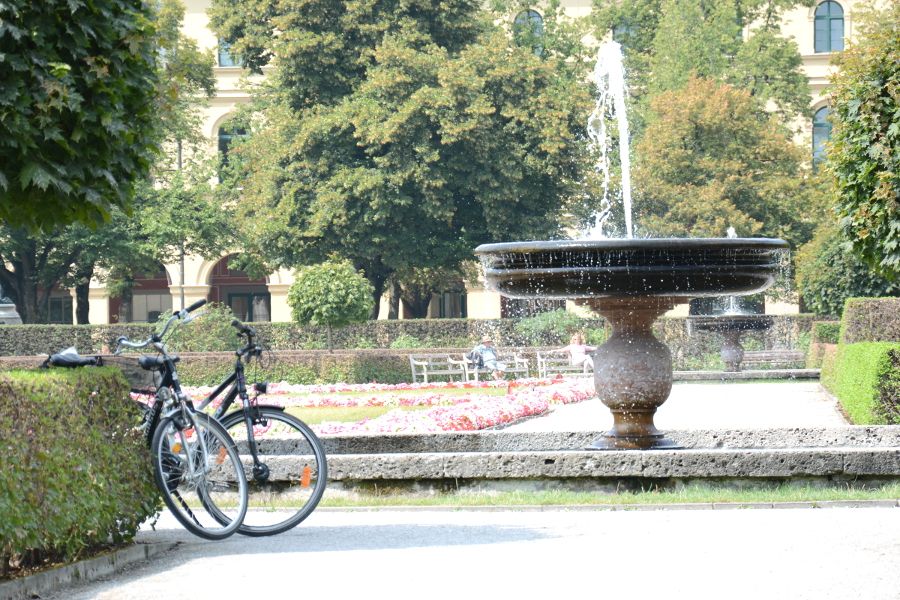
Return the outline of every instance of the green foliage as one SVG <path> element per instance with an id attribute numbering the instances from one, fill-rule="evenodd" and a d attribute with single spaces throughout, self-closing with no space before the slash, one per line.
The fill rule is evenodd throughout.
<path id="1" fill-rule="evenodd" d="M 900 424 L 900 348 L 888 351 L 887 359 L 884 363 L 877 387 L 878 405 L 876 411 L 888 424 Z"/>
<path id="2" fill-rule="evenodd" d="M 857 425 L 886 424 L 889 407 L 882 406 L 880 389 L 889 389 L 900 376 L 894 358 L 900 350 L 900 344 L 885 342 L 861 342 L 849 344 L 839 344 L 834 361 L 824 361 L 821 382 L 839 401 L 853 423 Z M 889 380 L 887 384 L 880 383 L 885 379 Z"/>
<path id="3" fill-rule="evenodd" d="M 577 71 L 581 64 L 549 52 L 538 58 L 530 48 L 519 48 L 500 25 L 492 25 L 477 1 L 453 0 L 439 4 L 418 0 L 402 4 L 349 1 L 316 3 L 314 10 L 307 1 L 267 2 L 215 2 L 212 24 L 254 68 L 277 54 L 271 89 L 258 97 L 250 137 L 234 150 L 233 171 L 222 190 L 237 199 L 251 250 L 276 265 L 312 264 L 339 254 L 364 271 L 378 294 L 394 271 L 412 268 L 454 268 L 471 257 L 471 249 L 482 242 L 505 237 L 541 237 L 560 233 L 556 217 L 569 199 L 579 195 L 584 164 L 583 130 L 589 104 L 588 85 Z"/>
<path id="4" fill-rule="evenodd" d="M 158 511 L 159 497 L 153 479 L 151 463 L 143 438 L 134 428 L 136 415 L 130 403 L 128 386 L 119 371 L 104 368 L 50 371 L 0 373 L 0 429 L 3 433 L 3 467 L 0 471 L 0 513 L 0 571 L 4 571 L 11 559 L 33 567 L 45 560 L 71 560 L 92 547 L 131 540 L 141 523 Z"/>
<path id="5" fill-rule="evenodd" d="M 823 212 L 816 207 L 821 201 L 812 182 L 801 175 L 805 154 L 775 121 L 762 116 L 756 102 L 747 92 L 711 80 L 691 78 L 684 89 L 659 94 L 651 103 L 654 115 L 636 149 L 635 181 L 639 182 L 634 203 L 640 236 L 722 237 L 729 226 L 733 226 L 741 237 L 767 236 L 783 238 L 795 247 L 809 239 Z"/>
<path id="6" fill-rule="evenodd" d="M 567 343 L 572 334 L 584 328 L 584 320 L 577 315 L 564 309 L 557 310 L 541 313 L 533 317 L 522 319 L 515 327 L 516 331 L 525 337 L 528 342 L 533 345 L 549 345 Z"/>
<path id="7" fill-rule="evenodd" d="M 586 328 L 584 331 L 586 345 L 593 346 L 599 346 L 606 342 L 610 332 L 605 328 Z"/>
<path id="8" fill-rule="evenodd" d="M 812 334 L 814 342 L 828 344 L 837 344 L 840 336 L 840 321 L 821 321 L 813 324 Z"/>
<path id="9" fill-rule="evenodd" d="M 692 76 L 713 79 L 735 85 L 747 91 L 756 99 L 759 112 L 763 113 L 768 102 L 772 102 L 776 112 L 783 121 L 807 115 L 810 99 L 808 83 L 802 69 L 802 62 L 797 43 L 780 35 L 780 25 L 784 12 L 801 5 L 810 6 L 813 0 L 738 0 L 726 2 L 719 0 L 624 0 L 613 2 L 596 0 L 592 16 L 596 38 L 603 40 L 612 29 L 614 39 L 623 44 L 630 83 L 630 96 L 636 100 L 637 127 L 632 129 L 640 136 L 647 96 L 682 88 Z"/>
<path id="10" fill-rule="evenodd" d="M 248 380 L 282 382 L 297 384 L 332 383 L 365 383 L 369 382 L 394 383 L 408 382 L 412 378 L 406 353 L 361 350 L 353 352 L 291 352 L 268 356 L 260 365 L 253 364 L 247 371 Z M 234 356 L 224 354 L 193 356 L 179 363 L 179 376 L 185 385 L 217 385 L 231 372 Z"/>
<path id="11" fill-rule="evenodd" d="M 850 243 L 835 225 L 826 223 L 818 229 L 812 240 L 800 248 L 795 260 L 797 287 L 808 308 L 817 315 L 840 317 L 846 300 L 853 297 L 875 297 L 900 295 L 900 285 L 896 285 L 876 274 L 861 260 L 849 250 Z"/>
<path id="12" fill-rule="evenodd" d="M 888 2 L 883 11 L 870 11 L 861 18 L 860 35 L 857 42 L 850 45 L 840 56 L 839 70 L 832 80 L 832 118 L 834 126 L 826 158 L 827 169 L 835 178 L 838 190 L 837 210 L 844 235 L 850 241 L 855 252 L 887 279 L 896 280 L 900 275 L 900 148 L 900 51 L 900 4 Z"/>
<path id="13" fill-rule="evenodd" d="M 188 324 L 183 325 L 176 322 L 165 340 L 168 348 L 173 351 L 184 352 L 206 352 L 230 350 L 235 350 L 240 347 L 240 339 L 235 328 L 230 325 L 235 316 L 228 305 L 217 303 L 210 303 L 200 310 L 193 314 L 198 316 Z M 167 311 L 160 315 L 157 328 L 161 329 L 171 315 L 171 311 Z"/>
<path id="14" fill-rule="evenodd" d="M 390 345 L 390 348 L 395 349 L 423 348 L 428 346 L 424 341 L 420 340 L 414 336 L 408 334 L 402 333 L 393 340 Z"/>
<path id="15" fill-rule="evenodd" d="M 94 224 L 106 221 L 113 206 L 125 207 L 130 203 L 134 183 L 148 173 L 160 139 L 154 101 L 157 83 L 155 30 L 148 3 L 136 3 L 129 0 L 45 0 L 8 0 L 0 4 L 0 78 L 5 84 L 0 100 L 0 220 L 33 229 L 79 221 Z"/>
<path id="16" fill-rule="evenodd" d="M 96 150 L 123 152 L 108 140 L 130 139 L 128 152 L 140 151 L 142 120 L 149 114 L 167 151 L 155 155 L 150 169 L 133 169 L 127 172 L 127 185 L 113 182 L 122 193 L 127 190 L 131 209 L 126 213 L 112 195 L 97 202 L 94 211 L 105 215 L 106 222 L 98 226 L 43 227 L 39 232 L 6 224 L 0 228 L 0 283 L 15 302 L 24 322 L 39 323 L 47 321 L 47 297 L 56 286 L 76 287 L 78 322 L 87 323 L 88 284 L 93 277 L 105 282 L 111 291 L 129 292 L 135 273 L 155 270 L 160 262 L 176 262 L 183 251 L 210 258 L 235 245 L 227 210 L 210 202 L 211 167 L 200 160 L 208 144 L 201 132 L 202 111 L 215 88 L 211 53 L 198 50 L 196 42 L 180 33 L 185 10 L 178 0 L 159 1 L 152 42 L 161 59 L 150 65 L 155 70 L 145 80 L 154 86 L 141 101 L 141 112 L 124 115 L 125 123 L 114 122 L 115 131 L 91 133 L 84 140 L 93 146 L 87 149 L 79 148 L 79 137 L 75 133 L 69 142 L 78 156 L 69 159 L 74 169 L 79 159 L 102 160 L 95 155 Z M 103 64 L 108 59 L 115 63 L 116 58 L 101 51 L 97 69 L 113 68 Z M 5 196 L 0 189 L 0 216 Z M 117 135 L 118 128 L 125 128 L 130 134 Z M 0 29 L 0 53 L 2 48 L 4 30 Z M 79 108 L 90 115 L 93 106 Z M 93 11 L 106 11 L 95 4 Z M 49 193 L 39 201 L 46 203 Z"/>
<path id="17" fill-rule="evenodd" d="M 846 301 L 842 315 L 840 339 L 842 343 L 851 343 L 870 341 L 900 342 L 900 298 L 851 298 Z"/>
<path id="18" fill-rule="evenodd" d="M 303 267 L 297 270 L 294 282 L 288 292 L 288 303 L 292 310 L 292 316 L 295 321 L 303 324 L 324 325 L 330 327 L 340 327 L 367 320 L 374 304 L 372 285 L 347 262 L 326 262 L 318 265 Z"/>

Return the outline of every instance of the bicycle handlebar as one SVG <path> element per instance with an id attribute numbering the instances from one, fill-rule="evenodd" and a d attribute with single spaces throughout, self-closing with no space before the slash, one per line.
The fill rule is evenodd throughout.
<path id="1" fill-rule="evenodd" d="M 125 336 L 121 336 L 116 340 L 117 344 L 113 355 L 119 355 L 123 346 L 128 348 L 137 349 L 142 349 L 152 344 L 159 343 L 166 334 L 174 321 L 180 319 L 189 322 L 188 315 L 195 310 L 203 306 L 207 303 L 207 299 L 201 299 L 186 308 L 172 314 L 167 321 L 162 331 L 158 334 L 153 334 L 148 338 L 141 342 L 135 342 L 131 341 Z M 157 349 L 163 351 L 161 347 Z"/>

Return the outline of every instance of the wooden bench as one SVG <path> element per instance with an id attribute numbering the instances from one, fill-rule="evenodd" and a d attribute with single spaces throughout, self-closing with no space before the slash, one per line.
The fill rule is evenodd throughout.
<path id="1" fill-rule="evenodd" d="M 781 349 L 779 350 L 745 351 L 741 363 L 742 367 L 767 365 L 772 366 L 805 366 L 805 355 L 802 351 Z"/>
<path id="2" fill-rule="evenodd" d="M 506 364 L 504 374 L 511 374 L 515 377 L 530 377 L 530 372 L 529 363 L 527 359 L 517 354 L 513 355 L 505 355 L 498 352 L 498 362 Z M 480 375 L 489 375 L 491 370 L 484 368 L 477 368 L 475 364 L 465 359 L 464 354 L 462 361 L 467 381 L 479 381 Z"/>
<path id="3" fill-rule="evenodd" d="M 464 361 L 460 355 L 444 354 L 410 354 L 409 358 L 414 384 L 420 380 L 425 383 L 429 383 L 429 377 L 446 377 L 451 380 L 455 376 L 459 376 L 461 381 L 467 380 L 468 376 Z"/>
<path id="4" fill-rule="evenodd" d="M 579 365 L 572 365 L 568 353 L 538 352 L 537 359 L 538 377 L 544 378 L 553 376 L 558 374 L 563 375 L 588 376 L 593 374 L 589 367 L 583 363 Z"/>

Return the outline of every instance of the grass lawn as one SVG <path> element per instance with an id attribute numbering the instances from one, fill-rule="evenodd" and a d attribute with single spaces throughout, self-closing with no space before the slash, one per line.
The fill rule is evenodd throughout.
<path id="1" fill-rule="evenodd" d="M 900 500 L 900 483 L 892 483 L 883 486 L 866 488 L 849 486 L 826 487 L 790 484 L 770 488 L 744 489 L 711 486 L 707 484 L 692 484 L 677 490 L 609 493 L 597 492 L 573 492 L 561 490 L 537 491 L 473 492 L 462 491 L 442 494 L 380 493 L 340 495 L 326 493 L 319 506 L 326 507 L 380 507 L 403 506 L 440 507 L 528 506 L 645 505 L 730 503 L 747 504 L 763 503 L 856 501 L 875 500 Z"/>

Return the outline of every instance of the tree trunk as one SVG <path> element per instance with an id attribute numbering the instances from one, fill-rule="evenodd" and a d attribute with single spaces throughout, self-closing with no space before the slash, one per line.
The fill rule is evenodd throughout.
<path id="1" fill-rule="evenodd" d="M 93 275 L 94 266 L 90 265 L 76 270 L 76 283 L 75 287 L 76 295 L 76 324 L 89 324 L 89 289 L 90 281 Z"/>
<path id="2" fill-rule="evenodd" d="M 393 281 L 390 283 L 388 313 L 387 318 L 390 320 L 395 320 L 399 319 L 399 310 L 401 298 L 400 293 L 400 287 L 398 282 Z"/>
<path id="3" fill-rule="evenodd" d="M 333 352 L 332 329 L 331 325 L 326 326 L 327 345 L 329 352 Z"/>
<path id="4" fill-rule="evenodd" d="M 428 310 L 432 297 L 432 290 L 414 290 L 403 289 L 401 293 L 401 298 L 404 309 L 404 314 L 406 318 L 418 319 L 427 317 Z"/>

